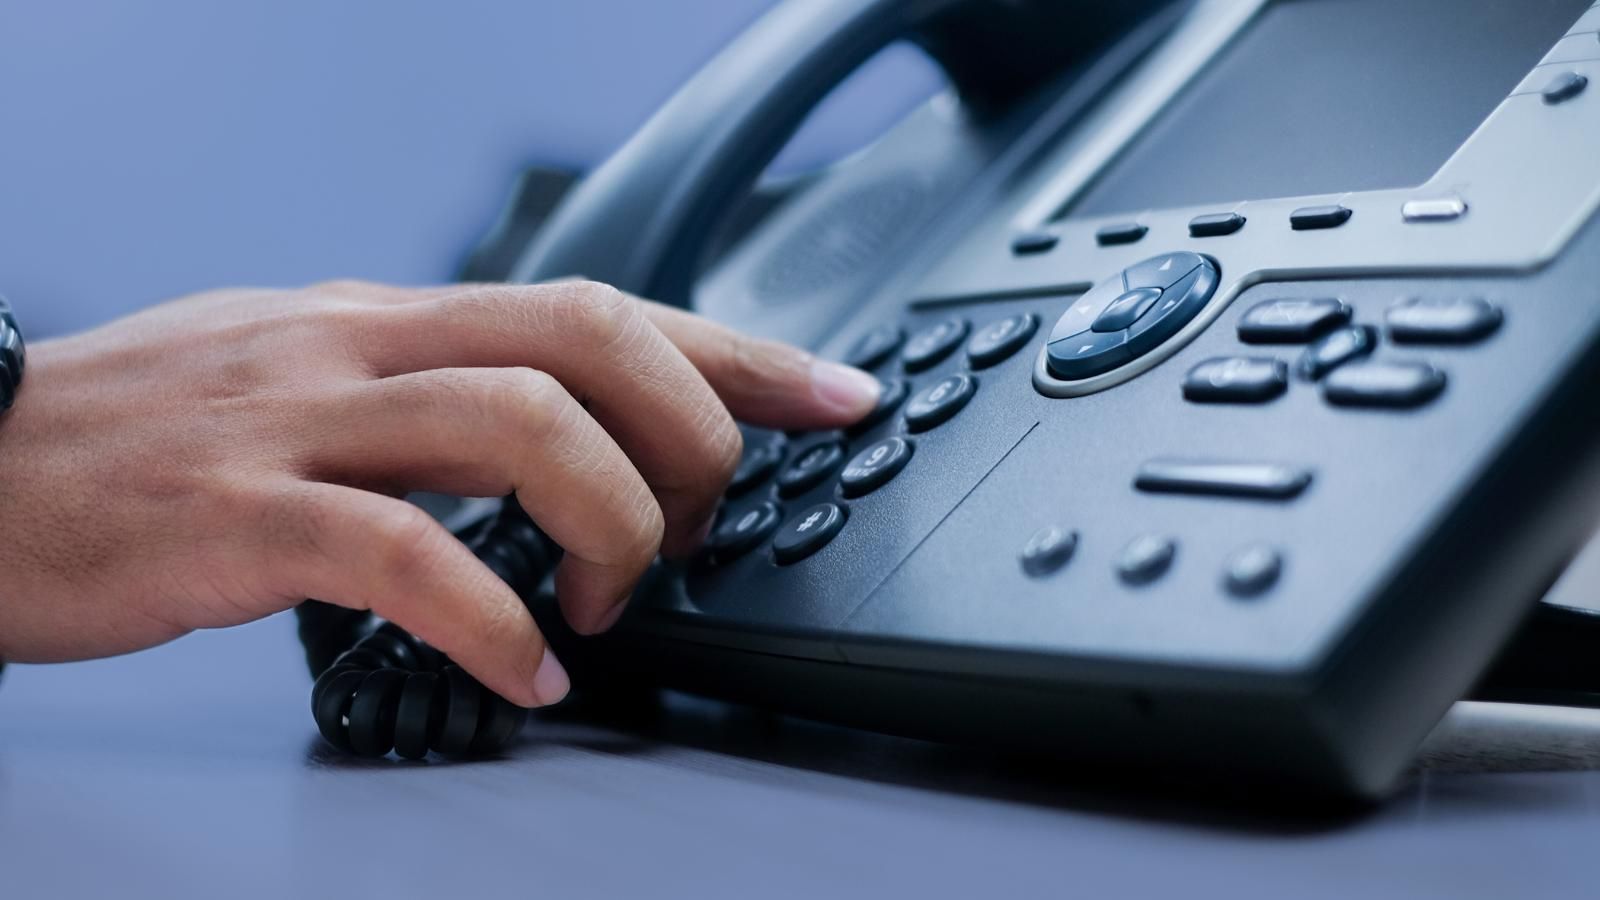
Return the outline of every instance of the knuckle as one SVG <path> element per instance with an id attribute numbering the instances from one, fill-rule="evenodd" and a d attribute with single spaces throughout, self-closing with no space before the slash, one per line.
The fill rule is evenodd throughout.
<path id="1" fill-rule="evenodd" d="M 591 347 L 606 348 L 618 342 L 633 329 L 638 318 L 638 312 L 630 297 L 612 286 L 596 282 L 575 282 L 564 286 L 553 305 L 563 334 L 569 334 Z"/>
<path id="2" fill-rule="evenodd" d="M 397 503 L 368 523 L 376 546 L 380 564 L 384 570 L 403 582 L 413 581 L 412 576 L 431 570 L 443 550 L 439 526 L 423 511 L 408 504 Z"/>
<path id="3" fill-rule="evenodd" d="M 711 473 L 715 491 L 719 492 L 731 479 L 743 456 L 743 435 L 724 408 L 719 405 L 715 408 L 715 420 L 707 430 L 707 439 L 710 446 L 710 454 L 713 464 Z"/>
<path id="4" fill-rule="evenodd" d="M 317 282 L 306 288 L 306 292 L 313 294 L 361 295 L 370 294 L 378 287 L 375 283 L 359 279 L 349 278 L 339 278 Z"/>
<path id="5" fill-rule="evenodd" d="M 542 371 L 524 368 L 496 369 L 482 378 L 478 386 L 482 414 L 497 426 L 499 431 L 512 431 L 516 441 L 539 440 L 548 437 L 559 425 L 567 399 L 565 389 L 555 378 Z"/>
<path id="6" fill-rule="evenodd" d="M 633 526 L 631 539 L 622 549 L 624 562 L 634 567 L 642 568 L 648 565 L 658 553 L 665 536 L 665 520 L 662 510 L 652 495 L 646 490 L 637 492 L 642 495 L 634 499 Z"/>

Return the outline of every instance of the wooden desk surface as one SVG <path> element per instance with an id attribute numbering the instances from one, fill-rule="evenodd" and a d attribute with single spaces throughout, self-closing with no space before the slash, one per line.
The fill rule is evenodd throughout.
<path id="1" fill-rule="evenodd" d="M 290 618 L 280 617 L 238 630 L 197 635 L 143 655 L 69 666 L 8 668 L 0 691 L 0 895 L 7 897 L 587 897 L 1076 896 L 1160 896 L 1243 898 L 1484 897 L 1591 897 L 1600 894 L 1600 712 L 1461 703 L 1426 747 L 1415 783 L 1374 812 L 1340 818 L 1266 816 L 1221 804 L 1175 800 L 1161 790 L 1097 785 L 1094 777 L 955 748 L 828 727 L 673 695 L 657 711 L 537 720 L 503 760 L 452 764 L 355 761 L 325 751 L 309 718 L 307 684 Z"/>

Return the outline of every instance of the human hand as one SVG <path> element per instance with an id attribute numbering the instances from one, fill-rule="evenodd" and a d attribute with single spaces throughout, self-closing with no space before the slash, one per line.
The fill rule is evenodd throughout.
<path id="1" fill-rule="evenodd" d="M 438 523 L 399 497 L 415 489 L 482 497 L 512 493 L 565 554 L 555 577 L 562 614 L 579 633 L 603 632 L 620 614 L 630 591 L 657 553 L 681 557 L 700 544 L 742 449 L 733 418 L 784 429 L 838 427 L 869 411 L 879 390 L 873 377 L 781 344 L 750 338 L 689 314 L 581 281 L 538 286 L 472 285 L 406 289 L 361 282 L 334 282 L 297 290 L 228 290 L 187 297 L 76 336 L 29 346 L 28 378 L 0 432 L 0 660 L 59 661 L 124 653 L 165 642 L 195 629 L 241 624 L 291 607 L 306 597 L 377 612 L 448 654 L 495 692 L 525 707 L 553 703 L 567 692 L 567 677 L 517 596 Z"/>

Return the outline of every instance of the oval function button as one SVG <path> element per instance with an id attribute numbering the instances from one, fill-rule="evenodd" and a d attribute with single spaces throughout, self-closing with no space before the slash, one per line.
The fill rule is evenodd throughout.
<path id="1" fill-rule="evenodd" d="M 1312 472 L 1307 468 L 1271 463 L 1154 459 L 1141 465 L 1135 477 L 1135 487 L 1142 491 L 1160 493 L 1179 493 L 1284 500 L 1298 496 L 1312 481 Z"/>
<path id="2" fill-rule="evenodd" d="M 951 318 L 939 322 L 917 333 L 907 340 L 901 355 L 906 370 L 912 372 L 922 371 L 935 365 L 947 356 L 966 338 L 970 326 L 964 319 Z"/>
<path id="3" fill-rule="evenodd" d="M 958 373 L 944 377 L 919 393 L 907 403 L 904 415 L 907 426 L 913 432 L 926 431 L 948 420 L 958 412 L 970 401 L 976 390 L 976 383 L 970 376 Z"/>
<path id="4" fill-rule="evenodd" d="M 1110 246 L 1134 243 L 1143 238 L 1148 231 L 1148 227 L 1135 222 L 1109 224 L 1101 227 L 1095 233 L 1096 242 L 1101 246 Z"/>
<path id="5" fill-rule="evenodd" d="M 777 527 L 781 518 L 781 510 L 774 502 L 763 502 L 724 522 L 707 538 L 706 549 L 713 561 L 720 563 L 728 562 L 748 552 L 768 537 Z"/>
<path id="6" fill-rule="evenodd" d="M 1336 298 L 1280 298 L 1263 301 L 1250 307 L 1240 319 L 1237 330 L 1240 339 L 1248 343 L 1305 343 L 1351 320 L 1352 310 L 1347 304 Z"/>
<path id="7" fill-rule="evenodd" d="M 1221 357 L 1202 361 L 1189 370 L 1182 385 L 1183 394 L 1186 399 L 1197 402 L 1257 403 L 1270 400 L 1282 394 L 1287 389 L 1287 365 L 1281 360 L 1264 357 Z"/>
<path id="8" fill-rule="evenodd" d="M 1236 213 L 1220 213 L 1197 216 L 1189 222 L 1189 230 L 1191 237 L 1203 237 L 1224 236 L 1237 232 L 1244 226 L 1246 218 Z"/>
<path id="9" fill-rule="evenodd" d="M 846 516 L 844 510 L 836 504 L 824 502 L 806 509 L 791 519 L 780 528 L 773 539 L 773 549 L 775 560 L 780 564 L 791 564 L 815 553 L 833 539 L 843 527 Z"/>
<path id="10" fill-rule="evenodd" d="M 1025 544 L 1020 554 L 1019 560 L 1024 572 L 1031 577 L 1041 577 L 1057 571 L 1070 559 L 1076 548 L 1078 540 L 1077 532 L 1056 526 L 1047 526 L 1034 533 Z"/>
<path id="11" fill-rule="evenodd" d="M 877 489 L 896 476 L 905 466 L 912 456 L 913 448 L 909 442 L 899 437 L 889 437 L 871 444 L 855 456 L 842 471 L 839 480 L 842 493 L 849 498 L 859 497 Z"/>
<path id="12" fill-rule="evenodd" d="M 899 349 L 904 340 L 904 331 L 896 324 L 885 324 L 877 327 L 861 336 L 846 354 L 843 360 L 846 364 L 863 369 L 871 369 L 880 365 Z"/>
<path id="13" fill-rule="evenodd" d="M 1447 222 L 1461 218 L 1468 211 L 1467 203 L 1459 196 L 1450 195 L 1440 197 L 1416 199 L 1407 201 L 1402 205 L 1402 215 L 1405 221 L 1414 223 Z"/>
<path id="14" fill-rule="evenodd" d="M 1166 572 L 1175 557 L 1176 543 L 1170 538 L 1158 535 L 1143 535 L 1136 538 L 1123 548 L 1116 561 L 1116 570 L 1119 578 L 1126 583 L 1133 585 L 1147 584 L 1157 579 Z"/>
<path id="15" fill-rule="evenodd" d="M 814 445 L 801 452 L 778 476 L 777 483 L 781 495 L 789 497 L 805 492 L 825 480 L 844 458 L 844 446 L 835 440 Z"/>
<path id="16" fill-rule="evenodd" d="M 1317 380 L 1341 365 L 1372 353 L 1377 345 L 1376 329 L 1368 325 L 1353 325 L 1340 328 L 1325 335 L 1305 349 L 1296 366 L 1297 375 L 1306 380 Z"/>
<path id="17" fill-rule="evenodd" d="M 1352 210 L 1340 205 L 1322 205 L 1298 208 L 1290 214 L 1290 222 L 1292 230 L 1312 230 L 1334 228 L 1344 224 L 1352 215 Z"/>
<path id="18" fill-rule="evenodd" d="M 1008 358 L 1028 342 L 1037 330 L 1038 318 L 1030 312 L 1006 317 L 987 324 L 976 332 L 968 343 L 966 352 L 970 363 L 975 369 L 990 367 Z"/>
<path id="19" fill-rule="evenodd" d="M 1225 564 L 1223 582 L 1228 592 L 1238 597 L 1247 598 L 1258 596 L 1267 591 L 1279 578 L 1283 566 L 1281 554 L 1273 547 L 1263 544 L 1256 544 L 1241 549 L 1228 558 Z"/>
<path id="20" fill-rule="evenodd" d="M 1413 297 L 1399 302 L 1385 310 L 1385 325 L 1391 339 L 1398 343 L 1467 343 L 1482 339 L 1495 331 L 1504 319 L 1500 309 L 1482 298 L 1472 297 L 1461 298 Z"/>
<path id="21" fill-rule="evenodd" d="M 1587 78 L 1579 73 L 1569 71 L 1557 74 L 1541 92 L 1542 100 L 1549 105 L 1555 105 L 1575 97 L 1583 91 L 1587 84 Z"/>
<path id="22" fill-rule="evenodd" d="M 1016 255 L 1031 255 L 1046 252 L 1055 247 L 1060 238 L 1055 233 L 1041 231 L 1024 232 L 1014 237 L 1011 244 L 1011 250 Z"/>
<path id="23" fill-rule="evenodd" d="M 1397 408 L 1407 408 L 1421 405 L 1433 399 L 1443 391 L 1446 381 L 1445 374 L 1429 364 L 1418 362 L 1399 362 L 1379 363 L 1374 362 L 1339 367 L 1322 382 L 1325 400 L 1336 405 Z"/>

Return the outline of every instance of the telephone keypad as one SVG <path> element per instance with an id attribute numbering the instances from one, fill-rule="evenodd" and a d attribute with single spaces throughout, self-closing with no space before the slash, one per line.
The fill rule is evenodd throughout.
<path id="1" fill-rule="evenodd" d="M 782 565 L 792 564 L 815 553 L 832 540 L 844 526 L 847 515 L 842 507 L 829 501 L 812 506 L 793 517 L 779 529 L 773 539 L 773 551 L 775 560 Z"/>
<path id="2" fill-rule="evenodd" d="M 906 371 L 915 373 L 931 368 L 951 353 L 967 336 L 970 326 L 966 320 L 959 318 L 947 318 L 915 334 L 906 342 L 901 354 L 902 361 Z"/>
<path id="3" fill-rule="evenodd" d="M 972 398 L 976 391 L 976 382 L 972 377 L 963 373 L 956 373 L 943 378 L 917 394 L 906 405 L 904 417 L 908 428 L 914 432 L 927 431 L 947 421 L 959 412 Z"/>
<path id="4" fill-rule="evenodd" d="M 839 480 L 841 491 L 847 498 L 860 497 L 877 489 L 896 476 L 906 465 L 913 453 L 913 445 L 901 437 L 889 437 L 871 444 L 855 456 L 842 471 Z"/>
<path id="5" fill-rule="evenodd" d="M 786 497 L 796 496 L 823 482 L 837 468 L 844 458 L 844 445 L 838 441 L 824 441 L 801 451 L 776 479 L 780 494 Z"/>

